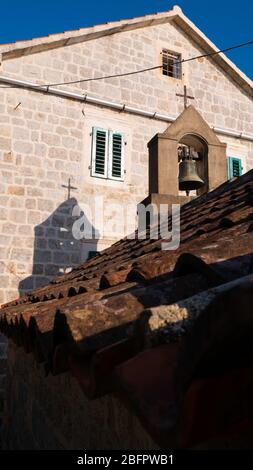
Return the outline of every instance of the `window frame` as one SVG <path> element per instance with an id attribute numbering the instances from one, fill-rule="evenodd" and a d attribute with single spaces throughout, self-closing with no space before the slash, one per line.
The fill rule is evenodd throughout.
<path id="1" fill-rule="evenodd" d="M 107 174 L 108 158 L 107 159 L 108 151 L 108 139 L 107 132 L 105 129 L 98 127 L 93 127 L 92 130 L 92 153 L 91 172 L 91 176 L 93 176 L 105 179 L 107 178 Z M 96 160 L 97 140 L 97 133 L 98 131 L 103 132 L 105 132 L 106 136 L 105 143 L 105 158 L 104 169 L 104 173 L 97 173 L 96 170 Z"/>
<path id="2" fill-rule="evenodd" d="M 239 177 L 242 175 L 243 168 L 242 163 L 242 159 L 239 157 L 228 156 L 227 159 L 227 174 L 228 180 L 231 180 L 232 178 Z M 233 175 L 233 162 L 235 161 L 239 162 L 239 173 L 241 173 L 237 176 Z"/>
<path id="3" fill-rule="evenodd" d="M 173 51 L 169 49 L 165 48 L 162 48 L 162 53 L 161 51 L 162 59 L 162 75 L 164 76 L 178 80 L 182 80 L 183 77 L 182 64 L 183 63 L 177 64 L 175 67 L 174 64 L 172 64 L 173 68 L 173 74 L 171 75 L 168 73 L 164 73 L 165 69 L 164 62 L 165 53 L 167 56 L 167 60 L 169 60 L 169 55 L 178 57 L 178 59 L 174 59 L 177 63 L 178 60 L 180 62 L 182 59 L 182 54 L 179 52 Z M 179 67 L 179 72 L 178 70 L 176 74 L 174 74 L 174 69 L 178 67 L 177 66 Z M 173 56 L 172 58 L 171 56 L 171 60 L 173 60 Z M 167 65 L 167 70 L 168 68 L 168 63 Z"/>
<path id="4" fill-rule="evenodd" d="M 92 160 L 91 165 L 91 176 L 95 177 L 117 181 L 124 181 L 124 145 L 125 145 L 123 133 L 121 132 L 109 129 L 105 129 L 100 127 L 92 127 L 92 151 L 91 156 Z M 97 138 L 97 132 L 99 131 L 104 132 L 106 136 L 105 145 L 105 157 L 104 174 L 96 172 L 96 160 Z M 114 133 L 121 136 L 121 173 L 120 177 L 112 175 L 113 159 L 113 137 Z"/>
<path id="5" fill-rule="evenodd" d="M 123 181 L 124 179 L 124 142 L 123 133 L 116 131 L 108 130 L 109 135 L 109 139 L 108 158 L 108 179 L 110 179 L 118 181 Z M 117 177 L 112 175 L 113 165 L 113 135 L 116 135 L 114 134 L 122 136 L 121 137 L 121 173 L 120 177 Z"/>

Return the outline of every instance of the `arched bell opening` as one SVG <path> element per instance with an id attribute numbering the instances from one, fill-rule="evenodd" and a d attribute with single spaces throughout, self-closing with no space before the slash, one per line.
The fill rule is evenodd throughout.
<path id="1" fill-rule="evenodd" d="M 197 135 L 193 134 L 185 134 L 180 140 L 177 147 L 179 168 L 179 190 L 186 192 L 187 195 L 193 195 L 195 194 L 200 195 L 208 191 L 209 187 L 208 182 L 208 146 L 204 139 Z"/>

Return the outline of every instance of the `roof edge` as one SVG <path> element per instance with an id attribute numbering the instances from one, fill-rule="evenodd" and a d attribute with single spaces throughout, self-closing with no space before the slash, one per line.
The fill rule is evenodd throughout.
<path id="1" fill-rule="evenodd" d="M 207 54 L 212 53 L 217 53 L 217 54 L 210 58 L 215 61 L 227 74 L 231 75 L 234 80 L 246 91 L 250 91 L 251 97 L 253 94 L 253 81 L 243 72 L 223 53 L 219 52 L 220 49 L 187 17 L 184 14 L 181 9 L 174 19 L 174 22 L 190 36 Z"/>
<path id="2" fill-rule="evenodd" d="M 134 18 L 116 21 L 62 33 L 58 33 L 51 35 L 30 40 L 16 42 L 5 45 L 0 45 L 0 52 L 2 61 L 61 47 L 100 38 L 101 37 L 154 25 L 163 24 L 172 21 L 182 30 L 206 53 L 217 53 L 209 59 L 212 60 L 238 85 L 248 94 L 253 97 L 253 81 L 244 73 L 223 53 L 218 53 L 219 49 L 193 22 L 186 17 L 179 6 L 173 6 L 171 10 L 164 12 L 157 13 Z"/>
<path id="3" fill-rule="evenodd" d="M 0 53 L 2 53 L 2 60 L 7 60 L 12 58 L 39 52 L 43 50 L 60 47 L 90 40 L 109 35 L 149 26 L 152 24 L 159 24 L 168 22 L 177 14 L 182 11 L 179 7 L 175 6 L 172 9 L 165 12 L 155 13 L 133 18 L 120 20 L 86 27 L 75 30 L 66 31 L 66 32 L 50 34 L 46 36 L 39 37 L 28 40 L 23 40 L 0 45 Z"/>

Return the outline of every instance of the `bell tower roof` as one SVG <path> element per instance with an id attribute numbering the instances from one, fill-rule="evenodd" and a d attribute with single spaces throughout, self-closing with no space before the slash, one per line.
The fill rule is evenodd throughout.
<path id="1" fill-rule="evenodd" d="M 162 133 L 158 133 L 152 138 L 148 144 L 149 152 L 149 192 L 151 199 L 154 198 L 154 194 L 172 196 L 174 204 L 175 198 L 179 201 L 183 197 L 179 192 L 179 184 L 178 177 L 179 171 L 178 148 L 180 144 L 191 146 L 201 154 L 200 176 L 205 183 L 205 187 L 200 190 L 209 191 L 225 181 L 227 177 L 226 160 L 226 144 L 221 142 L 205 120 L 192 104 L 185 109 L 173 123 Z M 181 201 L 185 203 L 185 198 Z"/>
<path id="2" fill-rule="evenodd" d="M 187 134 L 194 134 L 205 140 L 207 144 L 214 145 L 221 145 L 221 142 L 217 136 L 194 106 L 190 104 L 190 106 L 186 108 L 170 126 L 166 129 L 162 135 L 172 139 L 179 141 Z"/>

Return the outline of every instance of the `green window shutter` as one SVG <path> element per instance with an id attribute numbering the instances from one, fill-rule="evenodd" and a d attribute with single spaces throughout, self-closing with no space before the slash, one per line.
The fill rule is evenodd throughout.
<path id="1" fill-rule="evenodd" d="M 92 133 L 93 137 L 92 142 L 92 176 L 98 176 L 106 178 L 107 176 L 107 164 L 108 142 L 108 133 L 106 130 L 98 128 L 94 128 Z"/>
<path id="2" fill-rule="evenodd" d="M 109 178 L 122 180 L 123 178 L 124 171 L 123 166 L 124 163 L 123 158 L 124 157 L 123 153 L 124 147 L 123 136 L 122 134 L 118 132 L 114 132 L 110 131 L 110 136 L 109 140 L 110 144 L 109 167 Z"/>
<path id="3" fill-rule="evenodd" d="M 227 167 L 228 179 L 232 179 L 232 178 L 241 176 L 242 174 L 242 163 L 240 158 L 232 157 L 228 157 L 227 160 Z"/>
<path id="4" fill-rule="evenodd" d="M 112 140 L 112 177 L 121 178 L 122 176 L 122 135 L 117 133 L 113 133 Z"/>

